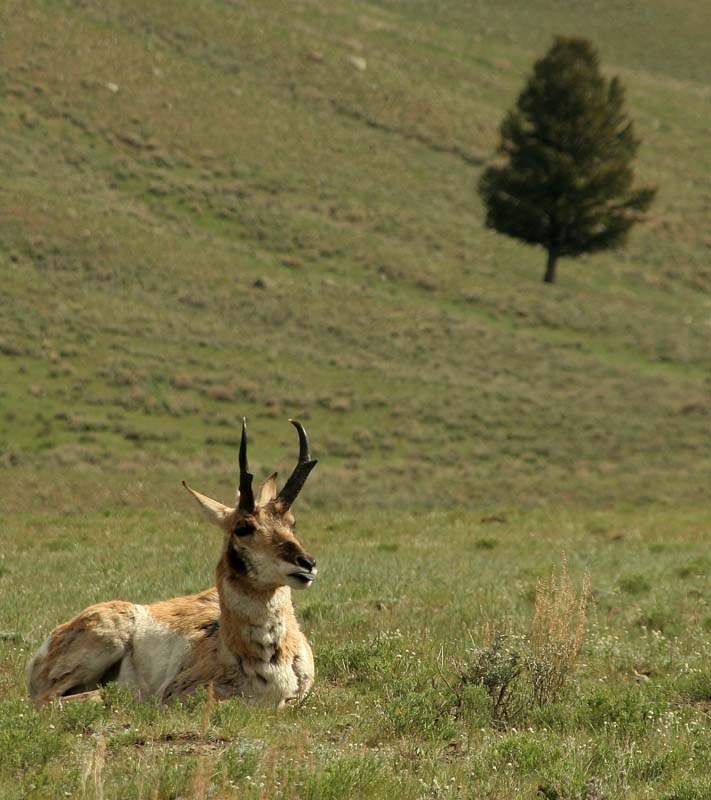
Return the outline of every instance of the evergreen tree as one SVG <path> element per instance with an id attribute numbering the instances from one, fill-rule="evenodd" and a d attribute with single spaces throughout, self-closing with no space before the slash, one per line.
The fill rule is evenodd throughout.
<path id="1" fill-rule="evenodd" d="M 613 248 L 623 243 L 629 230 L 654 199 L 656 188 L 634 189 L 632 162 L 639 144 L 624 108 L 624 90 L 617 77 L 608 82 L 600 73 L 598 54 L 587 39 L 559 37 L 545 56 L 535 64 L 533 74 L 518 99 L 515 109 L 509 112 L 502 123 L 499 151 L 506 162 L 486 168 L 478 186 L 487 210 L 486 225 L 500 232 L 529 243 L 542 245 L 548 252 L 545 282 L 554 283 L 557 258 Z"/>

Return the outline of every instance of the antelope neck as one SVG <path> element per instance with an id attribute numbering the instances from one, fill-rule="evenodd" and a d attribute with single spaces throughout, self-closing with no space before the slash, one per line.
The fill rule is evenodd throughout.
<path id="1" fill-rule="evenodd" d="M 218 584 L 222 619 L 221 636 L 233 655 L 257 661 L 269 660 L 281 652 L 287 633 L 289 615 L 293 615 L 290 589 L 284 586 L 271 590 L 257 591 L 245 582 L 228 577 L 222 577 Z"/>

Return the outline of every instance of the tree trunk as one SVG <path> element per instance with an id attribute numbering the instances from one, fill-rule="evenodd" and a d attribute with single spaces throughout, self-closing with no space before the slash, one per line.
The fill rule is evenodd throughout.
<path id="1" fill-rule="evenodd" d="M 552 246 L 548 248 L 548 252 L 546 270 L 544 280 L 545 283 L 555 283 L 555 274 L 558 256 L 557 248 Z"/>

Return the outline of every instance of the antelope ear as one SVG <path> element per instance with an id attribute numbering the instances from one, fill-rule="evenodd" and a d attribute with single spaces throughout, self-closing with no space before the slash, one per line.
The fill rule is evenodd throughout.
<path id="1" fill-rule="evenodd" d="M 222 528 L 227 520 L 234 515 L 235 509 L 224 505 L 192 489 L 183 480 L 182 484 L 189 493 L 195 498 L 207 520 Z"/>
<path id="2" fill-rule="evenodd" d="M 275 472 L 266 479 L 260 489 L 257 501 L 257 505 L 264 506 L 271 502 L 277 495 L 277 484 L 276 486 L 277 473 Z"/>

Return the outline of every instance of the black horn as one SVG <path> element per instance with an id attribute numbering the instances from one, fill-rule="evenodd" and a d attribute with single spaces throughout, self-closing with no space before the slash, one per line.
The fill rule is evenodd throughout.
<path id="1" fill-rule="evenodd" d="M 304 428 L 297 420 L 289 419 L 290 423 L 296 428 L 299 438 L 299 457 L 298 462 L 291 475 L 274 501 L 285 510 L 291 506 L 297 497 L 310 473 L 318 461 L 311 459 L 308 438 Z"/>
<path id="2" fill-rule="evenodd" d="M 247 459 L 247 441 L 246 418 L 243 418 L 243 422 L 241 439 L 239 451 L 239 468 L 240 472 L 239 487 L 239 503 L 238 507 L 240 511 L 250 512 L 254 511 L 255 505 L 254 495 L 252 487 L 253 476 L 249 471 L 249 467 Z"/>

